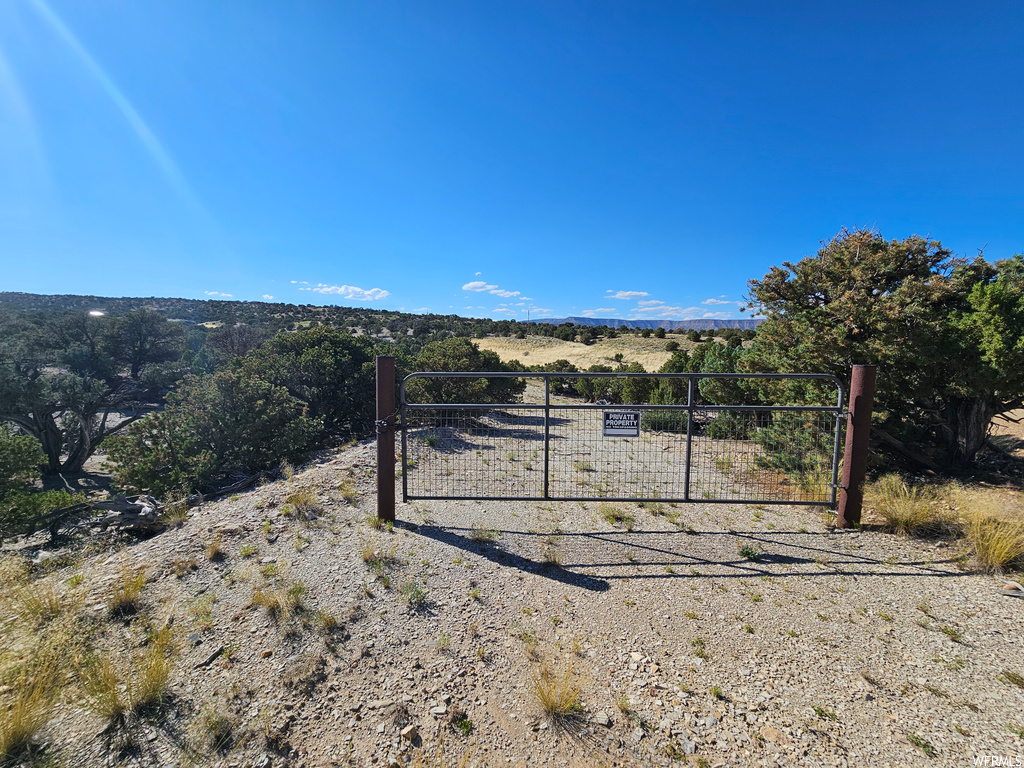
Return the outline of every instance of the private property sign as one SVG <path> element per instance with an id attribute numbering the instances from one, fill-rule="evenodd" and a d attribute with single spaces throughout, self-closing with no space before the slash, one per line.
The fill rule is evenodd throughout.
<path id="1" fill-rule="evenodd" d="M 603 437 L 638 437 L 640 426 L 640 411 L 609 411 L 605 410 L 603 414 Z"/>

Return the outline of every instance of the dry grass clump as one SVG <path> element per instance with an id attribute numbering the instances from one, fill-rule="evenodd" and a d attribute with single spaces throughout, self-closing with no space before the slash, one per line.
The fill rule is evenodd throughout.
<path id="1" fill-rule="evenodd" d="M 309 522 L 313 521 L 322 510 L 322 506 L 318 503 L 315 492 L 309 486 L 298 489 L 284 498 L 285 507 L 281 510 L 283 514 L 293 513 L 300 519 Z"/>
<path id="2" fill-rule="evenodd" d="M 194 557 L 175 559 L 171 564 L 170 569 L 176 578 L 181 578 L 191 571 L 198 569 L 198 564 Z"/>
<path id="3" fill-rule="evenodd" d="M 146 581 L 147 571 L 145 566 L 139 568 L 133 572 L 125 563 L 122 567 L 121 577 L 114 584 L 108 608 L 111 615 L 117 617 L 123 617 L 131 615 L 137 612 L 140 606 L 139 599 L 141 592 Z"/>
<path id="4" fill-rule="evenodd" d="M 972 488 L 956 487 L 950 489 L 950 503 L 959 513 L 964 523 L 964 532 L 972 548 L 978 565 L 981 570 L 995 573 L 1014 568 L 1024 569 L 1024 498 L 1018 493 L 996 488 Z"/>
<path id="5" fill-rule="evenodd" d="M 956 518 L 942 502 L 940 489 L 929 486 L 913 486 L 897 475 L 891 474 L 882 477 L 864 490 L 868 502 L 882 518 L 885 530 L 904 535 L 932 535 L 953 531 L 957 525 Z"/>
<path id="6" fill-rule="evenodd" d="M 358 498 L 358 492 L 353 481 L 351 480 L 342 480 L 339 485 L 339 490 L 342 497 L 347 504 L 354 504 Z"/>
<path id="7" fill-rule="evenodd" d="M 188 506 L 186 497 L 182 495 L 170 497 L 164 504 L 161 509 L 161 521 L 170 528 L 179 528 L 188 520 Z"/>
<path id="8" fill-rule="evenodd" d="M 532 691 L 537 702 L 553 724 L 559 727 L 570 727 L 580 721 L 584 712 L 581 688 L 575 677 L 570 663 L 562 675 L 555 674 L 545 663 L 532 677 Z"/>
<path id="9" fill-rule="evenodd" d="M 159 705 L 166 699 L 170 677 L 173 667 L 173 657 L 176 650 L 170 628 L 156 634 L 148 646 L 132 655 L 126 664 L 106 653 L 92 653 L 79 662 L 79 680 L 83 695 L 82 701 L 89 710 L 107 720 L 109 725 L 123 725 L 128 716 Z"/>
<path id="10" fill-rule="evenodd" d="M 499 530 L 487 528 L 477 523 L 473 523 L 471 527 L 470 539 L 475 542 L 482 543 L 491 542 L 499 538 L 500 534 Z"/>
<path id="11" fill-rule="evenodd" d="M 997 573 L 1014 568 L 1024 568 L 1024 502 L 1019 494 L 1002 489 L 978 487 L 968 488 L 951 484 L 944 486 L 912 486 L 897 475 L 886 475 L 866 488 L 866 500 L 883 519 L 886 529 L 906 535 L 939 534 L 963 535 L 972 549 L 979 569 L 986 572 Z"/>
<path id="12" fill-rule="evenodd" d="M 319 609 L 314 612 L 314 621 L 316 628 L 326 635 L 330 635 L 342 628 L 342 622 L 335 613 L 325 609 Z"/>
<path id="13" fill-rule="evenodd" d="M 543 565 L 551 567 L 561 566 L 562 562 L 561 554 L 556 544 L 548 542 L 543 545 L 541 553 L 541 561 Z"/>
<path id="14" fill-rule="evenodd" d="M 222 546 L 222 538 L 219 534 L 204 542 L 204 553 L 207 560 L 213 562 L 222 560 L 225 556 Z"/>
<path id="15" fill-rule="evenodd" d="M 635 518 L 622 508 L 614 504 L 606 502 L 602 502 L 599 506 L 598 512 L 608 523 L 613 525 L 622 523 L 627 530 L 632 530 L 635 523 Z"/>
<path id="16" fill-rule="evenodd" d="M 271 616 L 281 619 L 286 619 L 293 614 L 304 609 L 304 598 L 306 591 L 306 585 L 300 581 L 293 582 L 276 586 L 264 584 L 255 588 L 251 601 L 251 605 L 265 608 Z"/>
<path id="17" fill-rule="evenodd" d="M 377 539 L 369 539 L 363 542 L 360 554 L 361 558 L 370 570 L 379 578 L 385 575 L 388 568 L 396 563 L 396 551 L 397 545 L 393 543 L 386 547 Z"/>
<path id="18" fill-rule="evenodd" d="M 9 693 L 0 698 L 0 763 L 7 765 L 9 760 L 13 763 L 30 749 L 37 734 L 46 725 L 59 698 L 65 679 L 61 659 L 49 648 L 43 648 L 29 661 L 21 666 L 13 676 L 5 680 Z"/>
<path id="19" fill-rule="evenodd" d="M 415 768 L 469 768 L 474 752 L 468 749 L 459 757 L 449 753 L 445 746 L 444 733 L 442 730 L 431 754 L 425 746 L 415 751 L 415 756 L 411 764 Z"/>
<path id="20" fill-rule="evenodd" d="M 19 619 L 28 626 L 36 628 L 46 625 L 65 614 L 77 612 L 82 603 L 82 593 L 69 589 L 62 592 L 52 579 L 44 579 L 35 582 L 29 581 L 16 585 L 12 590 L 10 598 L 11 605 Z"/>
<path id="21" fill-rule="evenodd" d="M 237 739 L 237 731 L 240 724 L 238 718 L 230 713 L 216 708 L 203 709 L 199 717 L 198 725 L 201 737 L 207 748 L 214 752 L 221 753 L 227 752 L 234 746 Z"/>
<path id="22" fill-rule="evenodd" d="M 967 514 L 966 535 L 974 551 L 978 566 L 984 571 L 997 573 L 1012 568 L 1024 568 L 1024 523 L 995 517 L 979 511 Z"/>

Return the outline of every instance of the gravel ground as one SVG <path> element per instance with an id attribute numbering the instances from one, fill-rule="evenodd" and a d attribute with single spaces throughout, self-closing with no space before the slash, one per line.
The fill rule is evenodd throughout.
<path id="1" fill-rule="evenodd" d="M 142 746 L 123 755 L 119 764 L 260 766 L 403 765 L 424 755 L 452 766 L 468 753 L 467 765 L 636 766 L 667 765 L 751 766 L 970 765 L 977 755 L 1023 756 L 1024 695 L 1004 672 L 1024 674 L 1024 602 L 998 594 L 1003 581 L 971 572 L 958 543 L 913 541 L 875 532 L 840 532 L 813 508 L 724 505 L 616 505 L 634 520 L 610 524 L 592 503 L 422 502 L 398 505 L 395 530 L 374 530 L 366 521 L 374 505 L 374 446 L 362 443 L 324 457 L 293 477 L 194 510 L 186 524 L 117 552 L 88 557 L 79 565 L 88 593 L 85 610 L 100 616 L 118 564 L 146 564 L 151 575 L 142 597 L 153 622 L 172 622 L 181 645 L 166 714 L 142 723 Z M 97 733 L 103 724 L 68 701 L 46 731 L 65 766 L 99 765 L 110 756 Z M 583 712 L 561 724 L 545 717 L 533 690 L 545 669 L 580 685 Z M 264 577 L 273 585 L 304 583 L 307 611 L 283 620 L 250 603 Z M 234 744 L 209 758 L 194 749 L 210 713 L 219 713 L 233 724 Z M 314 492 L 320 509 L 311 523 L 288 511 L 287 497 L 304 488 Z M 203 545 L 219 535 L 225 559 L 207 561 Z M 124 643 L 140 642 L 136 625 L 124 626 Z M 339 627 L 324 629 L 316 612 L 336 618 Z"/>

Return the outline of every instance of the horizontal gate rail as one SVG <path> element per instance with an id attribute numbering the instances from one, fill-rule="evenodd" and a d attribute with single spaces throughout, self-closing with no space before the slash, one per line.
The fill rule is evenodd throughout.
<path id="1" fill-rule="evenodd" d="M 403 499 L 440 499 L 550 501 L 683 502 L 836 506 L 841 435 L 845 411 L 845 388 L 838 378 L 825 374 L 641 373 L 586 372 L 416 372 L 403 379 L 400 389 Z M 408 403 L 408 385 L 418 379 L 520 379 L 544 382 L 544 403 Z M 697 383 L 706 380 L 762 380 L 801 381 L 835 388 L 835 405 L 744 404 L 726 405 L 695 402 Z M 551 381 L 584 379 L 686 381 L 686 403 L 551 403 Z M 592 438 L 601 432 L 591 422 L 594 411 L 638 413 L 641 425 L 675 420 L 676 429 L 637 425 L 635 436 Z M 790 438 L 798 456 L 814 456 L 809 470 L 799 462 L 785 471 L 773 467 L 763 455 L 789 449 Z M 709 430 L 715 420 L 733 418 L 740 437 L 712 437 Z M 423 472 L 428 468 L 443 488 L 410 488 L 410 472 Z M 566 490 L 572 477 L 579 487 L 592 486 L 578 465 L 602 480 L 596 491 L 583 495 Z M 606 460 L 599 469 L 579 460 L 575 475 L 567 469 L 577 451 L 581 456 L 600 455 Z M 658 464 L 642 444 L 652 442 L 652 436 L 660 438 L 662 451 L 673 460 Z M 499 474 L 489 459 L 500 461 L 497 445 L 504 446 L 513 472 L 507 468 Z M 627 495 L 614 483 L 639 484 L 649 491 Z M 742 494 L 740 486 L 753 482 L 763 494 Z M 813 490 L 794 492 L 792 475 Z M 543 467 L 538 473 L 525 455 L 532 448 L 531 458 Z M 552 448 L 565 448 L 553 466 Z M 663 493 L 663 484 L 683 493 Z M 694 495 L 695 483 L 704 488 L 699 498 Z M 734 460 L 739 459 L 741 472 L 732 472 Z M 767 487 L 785 487 L 773 496 Z M 681 463 L 673 459 L 681 451 L 686 454 Z M 780 434 L 767 432 L 774 424 Z"/>

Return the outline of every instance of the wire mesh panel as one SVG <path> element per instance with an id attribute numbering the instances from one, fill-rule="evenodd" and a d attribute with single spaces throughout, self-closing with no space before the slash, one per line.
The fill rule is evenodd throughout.
<path id="1" fill-rule="evenodd" d="M 603 375 L 606 379 L 648 379 L 655 383 L 621 386 L 618 393 L 642 393 L 643 403 L 621 397 L 615 404 L 586 402 L 581 398 L 551 398 L 551 382 L 585 378 L 591 396 L 611 391 L 596 374 L 515 374 L 543 381 L 543 401 L 509 405 L 406 403 L 404 385 L 402 401 L 403 451 L 403 489 L 405 498 L 453 498 L 747 502 L 834 505 L 843 411 L 843 387 L 830 376 L 740 376 L 719 374 Z M 786 402 L 761 405 L 713 405 L 698 401 L 724 390 L 719 381 L 698 391 L 701 380 L 714 379 L 735 379 L 782 379 L 803 395 L 787 397 Z M 822 400 L 822 384 L 837 387 L 836 405 L 793 403 L 789 400 Z M 660 391 L 677 394 L 652 404 L 657 379 L 670 380 Z M 412 374 L 416 376 L 455 377 L 460 374 Z"/>
<path id="2" fill-rule="evenodd" d="M 623 498 L 652 499 L 682 499 L 685 493 L 686 441 L 687 410 L 649 411 L 628 405 L 603 408 L 550 408 L 558 423 L 551 428 L 549 492 L 553 498 L 578 499 Z M 603 431 L 604 413 L 627 410 L 640 413 L 640 428 L 637 437 L 605 436 Z M 658 429 L 650 429 L 656 413 Z"/>
<path id="3" fill-rule="evenodd" d="M 700 501 L 745 501 L 831 504 L 833 489 L 833 463 L 837 422 L 836 414 L 828 411 L 719 410 L 693 410 L 690 498 Z"/>
<path id="4" fill-rule="evenodd" d="M 540 410 L 510 406 L 498 408 L 409 408 L 403 421 L 405 428 L 404 474 L 408 497 L 536 498 L 543 498 L 544 413 Z"/>

